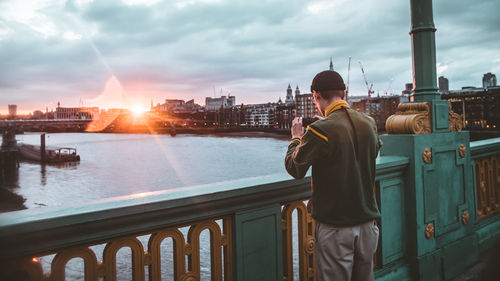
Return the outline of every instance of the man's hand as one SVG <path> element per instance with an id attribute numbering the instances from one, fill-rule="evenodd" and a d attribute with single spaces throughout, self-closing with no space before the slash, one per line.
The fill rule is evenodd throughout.
<path id="1" fill-rule="evenodd" d="M 314 115 L 313 119 L 322 120 L 326 119 L 325 118 L 325 117 L 318 115 Z"/>
<path id="2" fill-rule="evenodd" d="M 302 125 L 302 117 L 295 117 L 292 121 L 291 134 L 292 138 L 302 138 L 302 137 L 304 134 L 304 128 Z"/>

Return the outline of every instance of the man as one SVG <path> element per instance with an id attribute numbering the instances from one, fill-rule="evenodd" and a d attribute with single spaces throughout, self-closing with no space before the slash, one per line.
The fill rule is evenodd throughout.
<path id="1" fill-rule="evenodd" d="M 323 71 L 315 76 L 312 82 L 311 90 L 317 107 L 324 117 L 308 126 L 306 132 L 299 117 L 292 121 L 291 133 L 292 137 L 285 159 L 286 171 L 295 178 L 303 178 L 311 165 L 312 167 L 312 215 L 316 222 L 315 233 L 315 259 L 318 280 L 353 281 L 363 281 L 374 280 L 373 271 L 373 256 L 376 250 L 379 231 L 375 221 L 380 215 L 374 194 L 375 166 L 376 158 L 381 145 L 377 134 L 375 122 L 371 117 L 350 109 L 348 103 L 343 100 L 345 87 L 342 77 L 336 71 Z"/>

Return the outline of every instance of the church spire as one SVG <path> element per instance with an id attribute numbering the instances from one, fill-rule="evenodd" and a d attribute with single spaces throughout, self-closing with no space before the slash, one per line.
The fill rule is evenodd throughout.
<path id="1" fill-rule="evenodd" d="M 333 71 L 333 65 L 332 58 L 331 56 L 330 61 L 329 70 L 332 71 Z"/>
<path id="2" fill-rule="evenodd" d="M 289 105 L 294 103 L 294 98 L 292 89 L 290 84 L 289 84 L 287 89 L 287 93 L 285 101 L 286 106 L 287 105 Z"/>

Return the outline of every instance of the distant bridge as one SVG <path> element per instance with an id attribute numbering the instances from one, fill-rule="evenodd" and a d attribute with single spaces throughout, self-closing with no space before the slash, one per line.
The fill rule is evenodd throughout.
<path id="1" fill-rule="evenodd" d="M 17 131 L 81 131 L 85 130 L 88 124 L 94 120 L 70 119 L 41 119 L 39 120 L 0 120 L 0 130 L 6 130 L 4 129 L 15 127 Z"/>

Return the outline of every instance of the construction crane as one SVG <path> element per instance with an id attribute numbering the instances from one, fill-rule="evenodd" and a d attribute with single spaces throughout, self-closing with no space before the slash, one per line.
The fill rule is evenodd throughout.
<path id="1" fill-rule="evenodd" d="M 351 57 L 349 57 L 348 70 L 347 86 L 346 89 L 345 100 L 348 101 L 349 89 L 350 72 Z"/>
<path id="2" fill-rule="evenodd" d="M 367 81 L 363 67 L 360 61 L 359 62 L 363 76 L 366 86 L 368 90 L 368 98 L 371 98 L 371 94 L 375 92 L 372 89 L 373 85 L 372 83 L 369 87 L 368 85 L 368 81 Z"/>

